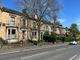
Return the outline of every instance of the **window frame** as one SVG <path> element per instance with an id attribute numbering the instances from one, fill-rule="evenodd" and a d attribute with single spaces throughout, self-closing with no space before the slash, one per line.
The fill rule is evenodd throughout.
<path id="1" fill-rule="evenodd" d="M 11 25 L 15 25 L 15 22 L 16 16 L 10 15 L 10 19 L 9 24 Z"/>
<path id="2" fill-rule="evenodd" d="M 8 28 L 7 31 L 7 38 L 10 39 L 16 39 L 16 35 L 17 31 L 16 33 L 16 28 Z M 13 35 L 13 31 L 14 29 L 15 33 Z"/>
<path id="3" fill-rule="evenodd" d="M 32 31 L 32 39 L 37 39 L 37 32 L 36 31 Z"/>

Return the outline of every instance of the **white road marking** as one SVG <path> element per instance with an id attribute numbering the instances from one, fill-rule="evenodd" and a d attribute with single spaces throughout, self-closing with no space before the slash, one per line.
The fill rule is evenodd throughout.
<path id="1" fill-rule="evenodd" d="M 27 51 L 28 51 L 40 49 L 52 47 L 54 48 L 54 46 L 48 46 L 50 47 L 45 47 L 37 48 L 31 49 L 33 48 L 29 49 L 25 49 L 20 51 L 14 51 L 8 52 L 0 53 L 0 55 L 8 54 L 21 52 L 24 51 L 22 52 Z M 62 48 L 60 49 L 56 49 L 58 52 L 58 50 L 62 50 L 66 48 Z M 67 47 L 70 48 L 74 48 L 72 47 Z"/>
<path id="2" fill-rule="evenodd" d="M 69 59 L 70 60 L 72 60 L 77 57 L 77 54 L 76 54 Z"/>
<path id="3" fill-rule="evenodd" d="M 7 54 L 16 53 L 23 51 L 27 51 L 34 50 L 38 49 L 49 48 L 49 47 L 40 47 L 42 48 L 37 48 L 31 49 L 33 48 L 29 49 L 25 49 L 20 51 L 14 51 L 1 53 L 0 54 L 1 55 Z M 50 47 L 54 47 L 55 46 L 50 46 Z"/>
<path id="4" fill-rule="evenodd" d="M 24 53 L 24 51 L 28 51 L 40 49 L 53 47 L 55 46 L 48 46 L 50 47 L 46 47 L 36 48 L 31 49 L 33 48 L 27 49 L 26 49 L 19 51 L 14 51 L 1 53 L 0 54 L 1 55 L 7 54 L 16 53 L 23 51 Z"/>
<path id="5" fill-rule="evenodd" d="M 13 52 L 1 53 L 0 54 L 1 55 L 8 54 L 20 52 L 21 51 L 11 51 Z"/>
<path id="6" fill-rule="evenodd" d="M 48 51 L 46 52 L 40 53 L 32 55 L 26 57 L 22 57 L 21 60 L 28 59 L 32 57 L 38 56 L 50 53 Z"/>
<path id="7" fill-rule="evenodd" d="M 80 54 L 79 56 L 79 60 L 80 60 Z"/>
<path id="8" fill-rule="evenodd" d="M 50 54 L 53 51 L 46 51 L 48 52 L 44 52 L 32 55 L 24 57 L 21 58 L 21 60 L 29 59 L 29 58 L 38 56 Z M 62 49 L 57 49 L 54 51 L 53 52 L 57 52 L 60 51 L 67 49 L 68 48 L 60 48 Z"/>

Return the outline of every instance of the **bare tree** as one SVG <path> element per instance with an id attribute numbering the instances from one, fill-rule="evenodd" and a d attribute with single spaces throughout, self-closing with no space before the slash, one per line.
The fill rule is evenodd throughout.
<path id="1" fill-rule="evenodd" d="M 17 6 L 19 6 L 23 9 L 25 10 L 25 14 L 30 17 L 35 18 L 36 15 L 36 19 L 38 22 L 38 40 L 40 40 L 40 33 L 41 21 L 44 20 L 51 20 L 49 19 L 54 17 L 52 16 L 58 15 L 56 14 L 60 11 L 61 7 L 61 6 L 57 0 L 16 0 L 17 2 L 17 3 L 21 4 Z"/>

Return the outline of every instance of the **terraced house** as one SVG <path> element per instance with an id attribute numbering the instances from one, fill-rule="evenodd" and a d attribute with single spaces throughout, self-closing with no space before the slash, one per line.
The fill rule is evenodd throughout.
<path id="1" fill-rule="evenodd" d="M 15 42 L 17 38 L 18 40 L 19 36 L 18 34 L 19 28 L 18 30 L 20 22 L 21 15 L 20 17 L 21 14 L 19 12 L 8 9 L 4 7 L 1 7 L 0 10 L 0 38 L 3 38 L 4 40 L 13 41 L 14 40 Z"/>
<path id="2" fill-rule="evenodd" d="M 2 40 L 7 40 L 9 43 L 16 42 L 23 40 L 24 41 L 33 40 L 37 41 L 38 39 L 38 22 L 35 18 L 31 18 L 24 15 L 24 14 L 17 11 L 12 10 L 4 7 L 0 7 L 0 38 L 4 39 Z M 52 26 L 54 25 L 48 21 L 43 20 L 41 21 L 40 34 L 40 40 L 44 40 L 43 39 L 44 32 L 48 31 L 50 35 L 53 30 Z M 57 27 L 55 33 L 58 35 L 60 35 L 60 33 L 66 34 L 66 29 L 62 29 L 64 28 L 60 29 L 59 27 Z"/>
<path id="3" fill-rule="evenodd" d="M 1 7 L 0 10 L 0 38 L 4 38 L 2 39 L 6 40 L 11 43 L 12 42 L 17 42 L 21 40 L 25 41 L 28 40 L 38 40 L 38 24 L 37 26 L 38 22 L 37 24 L 38 21 L 32 18 L 28 18 L 28 20 L 26 16 L 24 19 L 24 14 L 17 11 L 12 10 L 4 7 Z M 45 21 L 41 21 L 40 36 L 41 41 L 43 39 L 43 35 L 45 31 L 48 31 L 50 34 L 52 31 L 51 26 L 53 25 L 49 22 Z"/>

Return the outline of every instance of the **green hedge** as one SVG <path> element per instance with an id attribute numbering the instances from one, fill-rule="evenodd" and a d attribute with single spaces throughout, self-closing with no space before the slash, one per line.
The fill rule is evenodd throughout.
<path id="1" fill-rule="evenodd" d="M 75 40 L 74 39 L 74 37 L 70 36 L 66 37 L 65 36 L 65 41 L 68 42 Z"/>
<path id="2" fill-rule="evenodd" d="M 55 41 L 55 37 L 50 35 L 44 35 L 43 38 L 46 42 L 53 42 L 54 44 Z"/>

